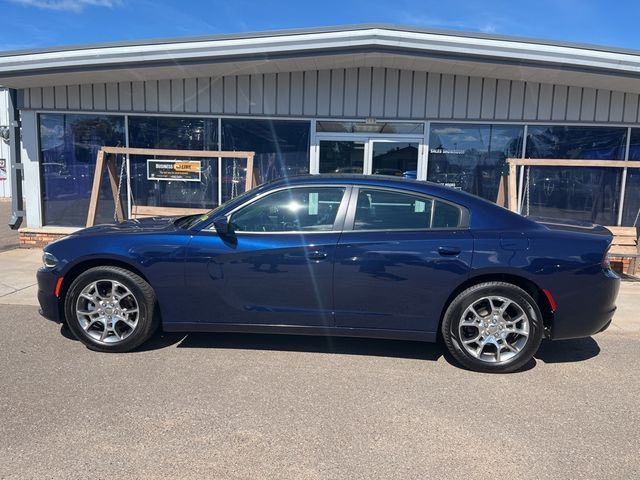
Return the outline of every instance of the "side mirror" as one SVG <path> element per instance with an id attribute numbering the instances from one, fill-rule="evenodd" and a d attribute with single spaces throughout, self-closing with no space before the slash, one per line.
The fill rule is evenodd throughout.
<path id="1" fill-rule="evenodd" d="M 228 217 L 224 216 L 223 216 L 215 219 L 214 218 L 213 224 L 216 230 L 219 234 L 226 234 L 230 233 L 230 228 L 229 221 Z"/>

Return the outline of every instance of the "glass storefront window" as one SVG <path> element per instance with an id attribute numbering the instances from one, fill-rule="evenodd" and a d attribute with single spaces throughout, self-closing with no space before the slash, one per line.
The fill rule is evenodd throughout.
<path id="1" fill-rule="evenodd" d="M 495 202 L 497 198 L 499 183 L 506 157 L 521 157 L 524 131 L 523 126 L 511 125 L 451 124 L 432 124 L 429 139 L 430 144 L 427 179 L 469 192 Z"/>
<path id="2" fill-rule="evenodd" d="M 42 187 L 43 224 L 47 225 L 80 227 L 86 224 L 89 202 L 95 169 L 97 150 L 103 146 L 123 146 L 125 142 L 124 116 L 97 115 L 51 114 L 39 114 L 40 155 Z M 114 214 L 114 202 L 106 174 L 101 186 L 96 223 L 112 222 Z M 122 192 L 122 198 L 126 198 L 126 192 Z"/>
<path id="3" fill-rule="evenodd" d="M 626 145 L 626 128 L 616 127 L 570 126 L 540 126 L 536 125 L 528 127 L 526 158 L 586 159 L 593 159 L 610 160 L 623 159 Z"/>
<path id="4" fill-rule="evenodd" d="M 193 158 L 201 162 L 201 178 L 200 182 L 177 181 L 160 181 L 147 179 L 147 160 L 157 157 L 130 155 L 131 185 L 133 200 L 135 205 L 190 208 L 214 208 L 218 203 L 218 159 Z M 218 119 L 129 116 L 129 146 L 135 148 L 155 148 L 189 150 L 218 150 Z M 181 160 L 189 160 L 189 157 L 180 157 Z"/>
<path id="5" fill-rule="evenodd" d="M 616 225 L 617 221 L 622 173 L 622 169 L 590 167 L 530 167 L 528 187 L 530 198 L 524 197 L 524 214 L 528 211 L 531 216 L 572 220 L 579 220 L 609 225 Z M 581 126 L 530 126 L 528 130 L 526 154 L 527 158 L 623 160 L 626 146 L 626 128 Z"/>
<path id="6" fill-rule="evenodd" d="M 254 166 L 255 181 L 257 185 L 283 177 L 309 173 L 310 122 L 304 121 L 275 120 L 233 119 L 222 119 L 222 151 L 255 151 Z M 232 178 L 234 169 L 238 171 L 239 165 L 230 161 L 223 164 L 223 176 Z M 223 189 L 223 202 L 228 198 L 229 193 Z"/>
<path id="7" fill-rule="evenodd" d="M 622 222 L 622 226 L 640 226 L 640 169 L 634 168 L 628 168 L 627 174 Z M 640 161 L 640 128 L 631 129 L 629 152 L 629 160 Z"/>
<path id="8" fill-rule="evenodd" d="M 320 140 L 319 173 L 351 173 L 362 174 L 364 166 L 365 141 Z"/>

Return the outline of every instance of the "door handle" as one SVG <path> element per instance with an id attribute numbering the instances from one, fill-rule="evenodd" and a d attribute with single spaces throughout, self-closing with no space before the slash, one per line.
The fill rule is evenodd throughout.
<path id="1" fill-rule="evenodd" d="M 461 252 L 461 248 L 452 246 L 440 246 L 438 249 L 438 253 L 443 256 L 455 256 L 460 254 Z"/>
<path id="2" fill-rule="evenodd" d="M 311 260 L 321 260 L 326 259 L 328 255 L 326 252 L 320 251 L 313 251 L 308 253 L 307 258 Z"/>

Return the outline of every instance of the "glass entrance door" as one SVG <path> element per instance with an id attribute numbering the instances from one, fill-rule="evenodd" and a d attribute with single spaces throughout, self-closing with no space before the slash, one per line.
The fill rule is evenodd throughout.
<path id="1" fill-rule="evenodd" d="M 416 141 L 389 141 L 371 140 L 371 174 L 399 176 L 407 178 L 416 178 L 417 174 L 419 143 Z"/>
<path id="2" fill-rule="evenodd" d="M 419 153 L 419 140 L 411 138 L 407 139 L 392 139 L 364 137 L 341 137 L 337 138 L 319 138 L 319 152 L 318 173 L 345 173 L 390 175 L 416 179 L 417 174 Z"/>

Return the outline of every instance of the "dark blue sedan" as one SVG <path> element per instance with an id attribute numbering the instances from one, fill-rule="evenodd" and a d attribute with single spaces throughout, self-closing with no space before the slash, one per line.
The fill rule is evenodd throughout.
<path id="1" fill-rule="evenodd" d="M 70 330 L 91 349 L 108 352 L 130 351 L 145 342 L 159 325 L 166 331 L 257 332 L 332 335 L 435 341 L 441 338 L 453 356 L 468 369 L 492 372 L 510 372 L 524 365 L 535 353 L 543 337 L 562 339 L 589 336 L 607 328 L 614 313 L 619 280 L 606 261 L 612 234 L 601 226 L 535 222 L 464 192 L 424 182 L 379 176 L 326 175 L 291 178 L 263 185 L 236 198 L 205 215 L 137 220 L 85 229 L 45 247 L 44 266 L 38 271 L 39 300 L 44 317 L 67 323 Z"/>

